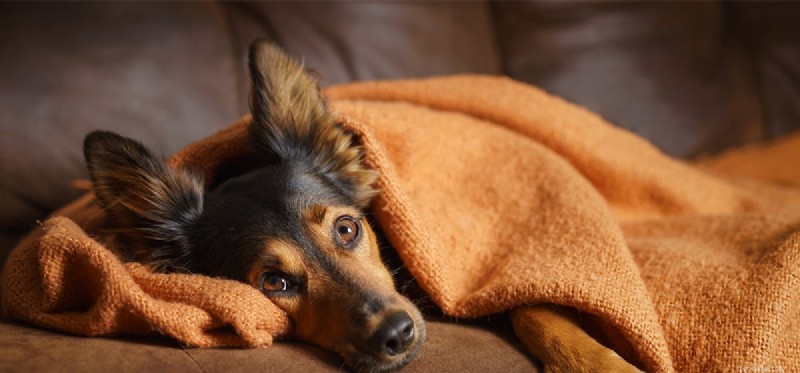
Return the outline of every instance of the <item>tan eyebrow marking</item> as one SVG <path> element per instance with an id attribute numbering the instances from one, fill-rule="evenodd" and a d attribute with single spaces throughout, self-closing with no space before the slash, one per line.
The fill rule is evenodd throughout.
<path id="1" fill-rule="evenodd" d="M 295 276 L 306 273 L 306 265 L 301 257 L 301 249 L 293 242 L 289 242 L 277 239 L 273 239 L 264 243 L 259 260 L 253 263 L 247 278 L 251 285 L 258 287 L 259 278 L 262 273 L 271 269 L 276 269 Z"/>
<path id="2" fill-rule="evenodd" d="M 310 210 L 309 213 L 312 219 L 314 219 L 316 223 L 321 224 L 323 223 L 327 212 L 327 206 L 319 205 L 313 205 Z"/>

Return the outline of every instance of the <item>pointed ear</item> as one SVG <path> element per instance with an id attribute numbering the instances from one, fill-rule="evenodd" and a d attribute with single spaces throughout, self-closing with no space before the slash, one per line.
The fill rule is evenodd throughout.
<path id="1" fill-rule="evenodd" d="M 346 195 L 359 207 L 366 207 L 377 192 L 373 187 L 378 174 L 364 165 L 362 148 L 356 143 L 353 135 L 342 128 L 330 111 L 316 81 L 297 63 L 266 41 L 256 41 L 250 46 L 249 65 L 252 80 L 251 109 L 253 122 L 249 130 L 259 154 L 271 161 L 300 163 L 326 178 Z"/>
<path id="2" fill-rule="evenodd" d="M 139 259 L 164 265 L 179 264 L 188 254 L 187 228 L 203 211 L 203 179 L 186 171 L 173 169 L 140 143 L 111 132 L 96 131 L 88 134 L 84 141 L 84 153 L 96 196 L 111 217 L 112 231 L 147 241 L 147 253 L 137 253 Z"/>

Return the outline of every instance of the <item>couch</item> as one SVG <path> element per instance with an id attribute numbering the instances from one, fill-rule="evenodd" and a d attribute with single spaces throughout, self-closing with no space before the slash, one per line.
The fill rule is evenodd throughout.
<path id="1" fill-rule="evenodd" d="M 648 139 L 669 155 L 694 160 L 737 146 L 766 141 L 796 130 L 800 121 L 800 3 L 760 2 L 481 2 L 462 3 L 440 2 L 360 3 L 317 2 L 77 3 L 0 3 L 0 193 L 0 264 L 24 234 L 56 209 L 85 192 L 74 181 L 87 178 L 81 148 L 83 135 L 94 129 L 108 129 L 140 140 L 166 155 L 227 125 L 247 110 L 248 84 L 244 60 L 247 45 L 255 36 L 271 39 L 318 73 L 324 86 L 358 80 L 411 78 L 460 73 L 501 74 L 536 85 L 597 112 L 610 121 Z M 87 338 L 65 335 L 4 320 L 0 323 L 0 371 L 253 371 L 339 371 L 344 365 L 334 354 L 306 344 L 286 341 L 265 349 L 192 349 L 165 338 Z M 429 339 L 418 358 L 404 371 L 537 371 L 541 367 L 523 351 L 503 315 L 481 320 L 453 320 L 430 308 Z"/>

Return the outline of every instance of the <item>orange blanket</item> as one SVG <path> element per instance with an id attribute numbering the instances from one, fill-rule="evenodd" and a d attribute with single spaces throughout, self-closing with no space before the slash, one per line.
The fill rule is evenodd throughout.
<path id="1" fill-rule="evenodd" d="M 547 302 L 576 308 L 603 331 L 602 338 L 624 356 L 650 371 L 800 371 L 800 194 L 800 170 L 786 165 L 800 165 L 800 136 L 770 148 L 746 150 L 693 166 L 669 158 L 638 137 L 616 128 L 587 111 L 531 87 L 500 78 L 463 76 L 416 81 L 365 83 L 335 87 L 326 91 L 344 124 L 358 135 L 368 153 L 367 161 L 382 172 L 374 212 L 403 261 L 434 301 L 451 317 L 475 317 L 509 310 L 528 304 Z M 265 345 L 290 329 L 285 317 L 254 290 L 232 282 L 195 276 L 151 274 L 136 264 L 123 265 L 73 221 L 90 231 L 96 212 L 87 215 L 89 197 L 64 213 L 72 218 L 52 218 L 12 254 L 3 274 L 3 299 L 6 315 L 51 328 L 85 335 L 159 332 L 193 345 Z M 172 159 L 172 164 L 213 172 L 220 160 L 235 155 L 242 148 L 245 120 L 184 150 Z M 256 308 L 270 312 L 248 312 Z"/>

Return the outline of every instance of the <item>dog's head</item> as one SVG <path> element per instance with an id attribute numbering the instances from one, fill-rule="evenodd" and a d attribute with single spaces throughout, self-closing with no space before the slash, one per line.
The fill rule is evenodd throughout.
<path id="1" fill-rule="evenodd" d="M 95 194 L 110 216 L 110 229 L 117 234 L 119 246 L 134 258 L 162 270 L 181 270 L 243 281 L 257 288 L 288 313 L 294 324 L 295 336 L 339 353 L 355 370 L 384 371 L 400 368 L 414 357 L 426 334 L 422 316 L 410 301 L 396 292 L 391 275 L 383 264 L 375 234 L 363 212 L 374 195 L 375 173 L 362 163 L 362 151 L 351 134 L 337 124 L 316 84 L 299 65 L 265 42 L 255 42 L 250 51 L 250 67 L 253 86 L 251 107 L 253 122 L 248 131 L 257 167 L 231 177 L 207 191 L 202 178 L 188 171 L 173 169 L 140 143 L 109 132 L 93 132 L 85 139 L 84 150 Z"/>

